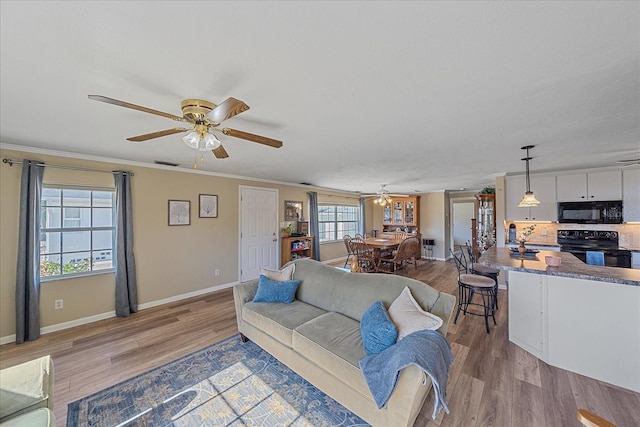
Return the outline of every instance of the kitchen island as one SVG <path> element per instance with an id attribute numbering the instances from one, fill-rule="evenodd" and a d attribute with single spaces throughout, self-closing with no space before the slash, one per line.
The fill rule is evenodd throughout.
<path id="1" fill-rule="evenodd" d="M 508 271 L 509 323 L 509 340 L 550 365 L 564 369 L 635 391 L 640 393 L 640 271 L 633 269 L 587 265 L 569 253 L 561 252 L 543 251 L 520 258 L 520 253 L 513 254 L 508 248 L 492 247 L 480 257 L 480 263 Z M 561 256 L 560 267 L 548 267 L 545 263 L 545 256 Z"/>
<path id="2" fill-rule="evenodd" d="M 510 249 L 493 247 L 484 253 L 478 262 L 492 267 L 510 271 L 516 271 L 553 276 L 600 281 L 636 286 L 640 286 L 640 270 L 634 269 L 587 265 L 570 253 L 540 250 L 538 253 L 528 254 L 521 259 L 518 252 L 514 255 Z M 550 267 L 545 264 L 545 256 L 559 256 L 562 264 L 558 267 Z"/>

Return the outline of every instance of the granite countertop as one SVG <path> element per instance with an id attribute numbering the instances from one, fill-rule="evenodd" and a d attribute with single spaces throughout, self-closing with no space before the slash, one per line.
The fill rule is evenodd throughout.
<path id="1" fill-rule="evenodd" d="M 593 280 L 627 285 L 640 286 L 640 270 L 627 268 L 607 267 L 587 265 L 570 253 L 549 251 L 542 250 L 534 254 L 526 254 L 522 260 L 518 254 L 513 255 L 509 248 L 500 248 L 494 246 L 482 254 L 479 262 L 495 268 L 533 273 L 588 280 Z M 562 264 L 558 267 L 548 267 L 545 262 L 545 256 L 559 256 Z"/>

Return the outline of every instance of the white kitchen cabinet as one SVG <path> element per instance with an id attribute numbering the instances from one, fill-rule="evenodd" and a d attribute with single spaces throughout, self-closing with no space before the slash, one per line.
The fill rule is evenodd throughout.
<path id="1" fill-rule="evenodd" d="M 640 169 L 626 169 L 622 171 L 623 177 L 623 221 L 628 222 L 635 222 L 640 221 Z"/>
<path id="2" fill-rule="evenodd" d="M 636 269 L 640 269 L 640 252 L 633 251 L 631 254 L 632 259 L 631 257 L 632 268 Z"/>
<path id="3" fill-rule="evenodd" d="M 599 281 L 513 271 L 509 271 L 509 340 L 550 365 L 635 391 L 640 392 L 640 334 L 628 332 L 630 327 L 635 333 L 640 322 L 640 287 Z"/>
<path id="4" fill-rule="evenodd" d="M 513 177 L 507 177 L 505 194 L 506 210 L 506 219 L 510 221 L 557 221 L 556 186 L 555 176 L 530 176 L 530 187 L 540 204 L 536 207 L 528 208 L 518 208 L 517 206 L 526 191 L 525 176 L 515 176 Z"/>
<path id="5" fill-rule="evenodd" d="M 525 176 L 514 176 L 512 177 L 507 177 L 505 185 L 505 203 L 506 207 L 505 218 L 510 221 L 526 221 L 530 215 L 530 211 L 529 208 L 518 208 L 517 206 L 526 191 L 525 180 Z"/>
<path id="6" fill-rule="evenodd" d="M 531 176 L 530 179 L 531 188 L 540 204 L 536 207 L 530 208 L 530 212 L 529 219 L 535 221 L 557 221 L 556 185 L 556 176 Z"/>
<path id="7" fill-rule="evenodd" d="M 557 201 L 564 201 L 613 200 L 622 200 L 622 172 L 618 170 L 616 171 L 606 171 L 589 173 L 562 175 L 556 176 L 557 186 Z"/>
<path id="8" fill-rule="evenodd" d="M 509 340 L 542 360 L 546 360 L 546 345 L 547 337 L 544 320 L 545 316 L 546 297 L 544 294 L 547 276 L 538 274 L 532 274 L 516 271 L 509 271 Z"/>

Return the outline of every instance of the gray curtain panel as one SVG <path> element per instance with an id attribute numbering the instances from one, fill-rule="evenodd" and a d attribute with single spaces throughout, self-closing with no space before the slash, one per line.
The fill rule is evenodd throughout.
<path id="1" fill-rule="evenodd" d="M 118 317 L 127 317 L 132 313 L 137 312 L 138 301 L 137 292 L 136 269 L 133 247 L 133 220 L 131 186 L 131 173 L 124 171 L 113 171 L 116 191 L 116 215 L 115 264 L 115 312 Z"/>
<path id="2" fill-rule="evenodd" d="M 16 343 L 19 344 L 39 338 L 40 334 L 40 316 L 39 309 L 40 275 L 39 269 L 40 259 L 39 239 L 40 219 L 40 209 L 44 166 L 35 161 L 24 159 L 22 165 L 20 204 L 20 215 L 18 235 L 18 248 L 15 297 L 16 301 Z"/>
<path id="3" fill-rule="evenodd" d="M 313 258 L 316 260 L 320 260 L 319 228 L 318 217 L 318 203 L 317 192 L 308 192 L 309 202 L 309 229 L 310 235 L 315 237 L 313 240 Z"/>
<path id="4" fill-rule="evenodd" d="M 359 211 L 360 221 L 360 234 L 364 236 L 366 232 L 365 219 L 365 199 L 360 197 L 359 201 L 359 205 L 360 213 Z"/>

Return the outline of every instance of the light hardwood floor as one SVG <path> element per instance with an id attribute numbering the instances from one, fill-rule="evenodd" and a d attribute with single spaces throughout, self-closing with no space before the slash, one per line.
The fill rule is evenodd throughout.
<path id="1" fill-rule="evenodd" d="M 481 316 L 461 316 L 456 325 L 451 324 L 448 337 L 455 359 L 451 369 L 447 389 L 450 414 L 440 413 L 436 420 L 431 420 L 432 400 L 428 398 L 414 426 L 515 426 L 519 427 L 580 426 L 576 418 L 577 408 L 587 408 L 622 427 L 640 426 L 640 394 L 549 366 L 508 341 L 508 306 L 507 291 L 500 291 L 497 324 L 487 336 Z M 142 311 L 127 319 L 115 318 L 45 335 L 38 340 L 20 345 L 10 344 L 0 346 L 0 367 L 4 368 L 51 353 L 55 366 L 55 411 L 59 426 L 66 425 L 67 405 L 78 399 L 216 342 L 237 332 L 232 292 L 228 289 L 222 291 Z M 442 292 L 457 294 L 457 274 L 453 262 L 427 261 L 422 260 L 417 271 L 411 266 L 401 273 L 428 283 Z M 612 355 L 613 362 L 624 355 Z"/>

